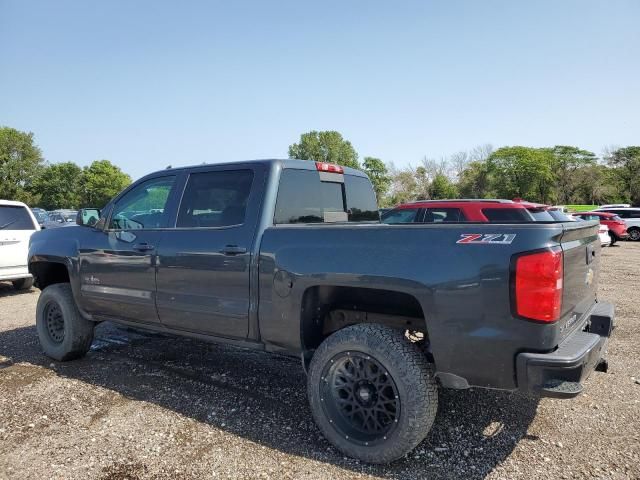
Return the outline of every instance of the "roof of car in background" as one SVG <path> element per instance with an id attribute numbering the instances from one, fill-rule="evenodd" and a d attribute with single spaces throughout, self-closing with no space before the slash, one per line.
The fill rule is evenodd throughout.
<path id="1" fill-rule="evenodd" d="M 557 208 L 542 204 L 519 200 L 495 199 L 443 199 L 441 200 L 419 200 L 405 203 L 398 206 L 395 208 L 401 208 L 422 207 L 426 208 L 436 206 L 445 208 L 448 207 L 454 207 L 467 204 L 477 204 L 503 208 L 551 209 L 555 209 Z"/>

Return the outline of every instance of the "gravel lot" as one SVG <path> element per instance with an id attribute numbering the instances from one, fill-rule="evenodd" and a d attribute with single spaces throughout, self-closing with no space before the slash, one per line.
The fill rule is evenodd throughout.
<path id="1" fill-rule="evenodd" d="M 540 478 L 640 478 L 640 294 L 640 243 L 627 243 L 603 250 L 603 269 L 600 280 L 600 297 L 616 303 L 618 325 L 609 347 L 610 373 L 594 373 L 587 383 L 587 392 L 574 400 L 531 399 L 515 394 L 478 390 L 441 392 L 440 408 L 433 432 L 409 457 L 388 466 L 368 466 L 343 457 L 324 440 L 312 421 L 305 397 L 305 375 L 297 360 L 153 334 L 143 333 L 106 324 L 99 326 L 92 351 L 85 359 L 67 363 L 54 362 L 41 355 L 33 322 L 38 292 L 16 293 L 8 285 L 0 284 L 0 478 L 123 479 L 170 478 L 272 478 L 276 479 L 355 478 L 487 478 L 491 479 Z"/>

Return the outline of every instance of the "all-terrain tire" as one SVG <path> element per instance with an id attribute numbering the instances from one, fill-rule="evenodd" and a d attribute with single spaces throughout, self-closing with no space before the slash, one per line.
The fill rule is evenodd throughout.
<path id="1" fill-rule="evenodd" d="M 332 444 L 346 455 L 371 463 L 388 463 L 400 458 L 415 448 L 428 434 L 436 417 L 438 402 L 438 390 L 431 365 L 420 348 L 406 338 L 403 331 L 380 325 L 360 324 L 347 327 L 328 337 L 315 352 L 310 363 L 307 388 L 309 401 L 313 416 L 322 433 Z M 358 382 L 351 380 L 346 388 L 343 382 L 349 375 L 347 365 L 359 363 L 374 372 L 374 377 L 385 381 L 387 391 L 394 391 L 396 403 L 391 406 L 392 410 L 379 414 L 380 408 L 377 404 L 369 410 L 363 410 L 362 403 L 365 399 L 370 402 L 376 392 L 373 386 L 369 392 L 362 385 L 362 376 L 355 375 L 348 378 L 359 378 Z M 385 423 L 390 426 L 389 430 L 364 434 L 361 418 L 365 418 L 365 428 Z M 345 397 L 354 403 L 352 409 L 345 412 Z M 374 398 L 385 398 L 385 404 L 392 404 L 394 400 L 386 401 L 389 396 L 386 392 Z M 374 424 L 373 415 L 384 415 L 376 418 Z M 352 365 L 351 371 L 358 371 Z"/>
<path id="2" fill-rule="evenodd" d="M 89 349 L 93 340 L 94 323 L 82 317 L 75 303 L 70 284 L 66 283 L 61 283 L 48 286 L 42 292 L 38 300 L 36 311 L 36 325 L 41 347 L 46 355 L 58 361 L 65 361 L 79 358 L 85 355 Z"/>
<path id="3" fill-rule="evenodd" d="M 12 281 L 12 284 L 15 290 L 26 290 L 30 289 L 33 285 L 34 281 L 33 277 L 27 277 L 29 278 L 24 278 Z"/>

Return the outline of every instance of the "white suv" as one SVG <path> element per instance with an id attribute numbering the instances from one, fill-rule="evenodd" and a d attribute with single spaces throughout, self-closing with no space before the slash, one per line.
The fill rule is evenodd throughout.
<path id="1" fill-rule="evenodd" d="M 0 200 L 0 281 L 12 281 L 14 288 L 19 290 L 31 288 L 33 284 L 33 279 L 28 270 L 27 261 L 30 236 L 41 228 L 30 209 L 23 203 L 14 201 Z"/>
<path id="2" fill-rule="evenodd" d="M 629 236 L 629 240 L 640 241 L 640 208 L 623 208 L 601 207 L 594 211 L 603 211 L 617 214 L 626 223 Z"/>

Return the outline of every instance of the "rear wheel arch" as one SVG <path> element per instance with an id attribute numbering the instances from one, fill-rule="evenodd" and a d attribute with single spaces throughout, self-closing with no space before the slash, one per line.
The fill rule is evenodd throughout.
<path id="1" fill-rule="evenodd" d="M 308 366 L 314 351 L 329 336 L 351 325 L 364 324 L 384 325 L 402 331 L 409 336 L 409 340 L 419 344 L 430 362 L 435 362 L 429 348 L 428 323 L 421 304 L 417 298 L 408 293 L 391 290 L 372 288 L 322 285 L 307 288 L 303 294 L 300 314 L 301 342 L 305 367 Z"/>

